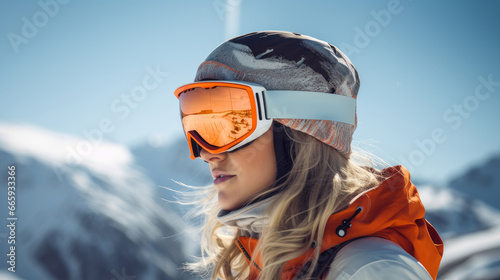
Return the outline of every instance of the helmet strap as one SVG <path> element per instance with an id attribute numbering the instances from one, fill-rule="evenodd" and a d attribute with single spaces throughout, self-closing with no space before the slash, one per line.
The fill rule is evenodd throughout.
<path id="1" fill-rule="evenodd" d="M 284 125 L 278 122 L 274 121 L 273 124 L 273 133 L 274 147 L 277 165 L 277 181 L 275 185 L 280 185 L 286 181 L 292 168 L 293 164 L 291 155 L 292 141 L 286 133 Z"/>

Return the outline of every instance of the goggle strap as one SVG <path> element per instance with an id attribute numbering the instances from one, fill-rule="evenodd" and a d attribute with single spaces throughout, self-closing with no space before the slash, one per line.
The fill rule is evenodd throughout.
<path id="1" fill-rule="evenodd" d="M 271 91 L 265 91 L 265 99 L 266 116 L 271 119 L 310 119 L 335 121 L 355 125 L 356 98 L 335 94 L 317 92 L 299 91 L 283 91 L 273 90 Z"/>

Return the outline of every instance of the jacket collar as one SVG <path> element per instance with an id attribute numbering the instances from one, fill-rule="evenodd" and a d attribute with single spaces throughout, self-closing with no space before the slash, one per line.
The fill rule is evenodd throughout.
<path id="1" fill-rule="evenodd" d="M 273 196 L 257 202 L 256 202 L 239 209 L 232 211 L 220 211 L 217 217 L 218 221 L 225 225 L 239 228 L 242 232 L 242 236 L 249 237 L 253 237 L 257 238 L 261 234 L 264 227 L 268 225 L 269 217 L 266 211 L 268 207 L 274 200 L 276 196 Z"/>
<path id="2" fill-rule="evenodd" d="M 432 277 L 436 278 L 443 251 L 443 244 L 437 232 L 424 218 L 425 210 L 415 187 L 410 181 L 410 175 L 407 169 L 401 166 L 395 166 L 381 171 L 381 175 L 386 179 L 377 187 L 358 196 L 347 209 L 331 215 L 327 222 L 320 250 L 322 252 L 351 239 L 368 236 L 376 236 L 390 240 L 401 246 L 404 250 L 417 259 L 427 270 Z M 252 263 L 250 279 L 256 279 L 262 266 L 260 256 L 254 254 L 258 240 L 250 237 L 240 237 L 237 245 L 247 257 L 248 261 Z M 304 264 L 312 258 L 314 249 L 310 249 L 303 255 L 290 261 L 285 265 L 283 279 L 292 279 Z"/>

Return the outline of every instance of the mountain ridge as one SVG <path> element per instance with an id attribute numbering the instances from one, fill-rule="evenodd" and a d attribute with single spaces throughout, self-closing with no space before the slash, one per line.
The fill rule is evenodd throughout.
<path id="1" fill-rule="evenodd" d="M 166 205 L 156 194 L 154 182 L 140 171 L 127 147 L 104 141 L 92 147 L 91 152 L 81 156 L 80 160 L 68 160 L 68 150 L 72 148 L 77 151 L 87 140 L 60 134 L 27 125 L 13 125 L 0 123 L 0 166 L 16 165 L 18 227 L 16 228 L 17 254 L 16 261 L 18 269 L 16 275 L 24 279 L 111 279 L 121 274 L 142 279 L 193 279 L 190 275 L 178 269 L 194 254 L 196 235 L 186 230 L 187 226 L 180 215 Z M 6 193 L 2 192 L 0 199 L 7 202 Z M 7 172 L 2 172 L 1 179 L 6 182 Z M 6 220 L 6 211 L 1 211 L 0 216 Z M 2 241 L 3 252 L 6 244 Z"/>

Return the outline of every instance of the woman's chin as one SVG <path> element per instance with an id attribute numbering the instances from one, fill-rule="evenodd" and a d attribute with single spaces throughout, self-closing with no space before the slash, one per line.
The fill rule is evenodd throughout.
<path id="1" fill-rule="evenodd" d="M 235 204 L 225 192 L 219 192 L 218 195 L 218 202 L 220 206 L 223 210 L 230 211 L 236 208 L 235 205 Z"/>

